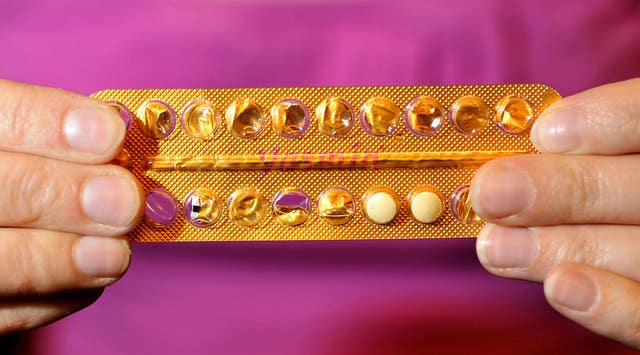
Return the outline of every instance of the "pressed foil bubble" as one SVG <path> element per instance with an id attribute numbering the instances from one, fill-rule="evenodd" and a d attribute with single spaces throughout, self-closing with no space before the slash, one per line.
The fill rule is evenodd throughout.
<path id="1" fill-rule="evenodd" d="M 490 120 L 489 108 L 483 100 L 475 96 L 468 95 L 470 96 L 464 96 L 456 100 L 452 106 L 450 112 L 450 119 L 451 123 L 456 130 L 462 134 L 471 136 L 476 135 L 483 131 Z"/>
<path id="2" fill-rule="evenodd" d="M 458 220 L 466 224 L 476 224 L 482 221 L 481 220 L 480 216 L 476 214 L 472 207 L 470 196 L 470 185 L 464 185 L 455 190 L 451 197 L 450 202 L 450 209 L 453 216 Z"/>
<path id="3" fill-rule="evenodd" d="M 347 189 L 340 187 L 329 187 L 322 192 L 318 197 L 317 206 L 318 216 L 327 224 L 335 226 L 347 224 L 352 219 L 356 212 L 356 202 L 352 193 Z"/>
<path id="4" fill-rule="evenodd" d="M 282 224 L 288 226 L 297 226 L 306 222 L 311 214 L 312 208 L 312 201 L 308 194 L 303 190 L 295 188 L 287 188 L 278 192 L 275 196 L 272 203 L 272 211 L 277 221 Z"/>
<path id="5" fill-rule="evenodd" d="M 226 123 L 228 131 L 238 138 L 249 139 L 255 139 L 261 134 L 265 127 L 265 116 L 262 107 L 256 103 L 253 99 L 245 99 L 232 102 L 228 107 L 225 114 Z"/>
<path id="6" fill-rule="evenodd" d="M 523 98 L 516 96 L 507 96 L 498 103 L 496 107 L 496 115 L 495 119 L 499 128 L 506 133 L 511 134 L 520 134 L 525 132 L 529 129 L 534 118 L 534 110 L 530 102 Z"/>
<path id="7" fill-rule="evenodd" d="M 260 224 L 264 220 L 267 213 L 267 203 L 264 196 L 256 190 L 251 188 L 237 190 L 230 196 L 228 202 L 229 218 L 236 224 L 243 227 L 254 227 Z"/>
<path id="8" fill-rule="evenodd" d="M 301 101 L 294 99 L 284 99 L 275 104 L 271 110 L 271 117 L 273 129 L 277 135 L 283 138 L 299 138 L 303 136 L 309 127 L 310 121 L 310 112 L 306 105 Z"/>
<path id="9" fill-rule="evenodd" d="M 220 218 L 222 213 L 223 203 L 219 196 L 213 191 L 209 189 L 197 189 L 190 192 L 185 198 L 183 204 L 183 213 L 187 221 L 194 226 L 201 228 L 205 228 L 210 227 L 217 223 Z"/>
<path id="10" fill-rule="evenodd" d="M 396 105 L 394 101 L 387 98 L 380 97 L 376 97 L 367 100 L 362 106 L 360 112 L 360 122 L 365 132 L 374 136 L 381 137 L 389 136 L 394 134 L 398 128 L 398 124 L 401 119 L 402 114 L 402 110 Z"/>
<path id="11" fill-rule="evenodd" d="M 212 103 L 203 99 L 198 99 L 188 103 L 183 110 L 181 116 L 181 124 L 182 128 L 187 135 L 193 138 L 201 140 L 210 140 L 214 135 L 220 124 L 222 114 L 216 110 Z"/>
<path id="12" fill-rule="evenodd" d="M 355 122 L 355 114 L 353 108 L 346 100 L 339 98 L 330 98 L 322 101 L 316 108 L 316 119 L 319 131 L 326 136 L 333 138 L 340 138 L 347 137 L 352 130 Z"/>
<path id="13" fill-rule="evenodd" d="M 140 126 L 145 135 L 151 138 L 159 140 L 166 139 L 172 134 L 175 129 L 176 123 L 176 116 L 175 112 L 171 106 L 165 102 L 160 100 L 151 100 L 142 104 L 137 111 L 137 116 L 139 120 Z"/>
<path id="14" fill-rule="evenodd" d="M 442 127 L 446 117 L 446 111 L 441 104 L 432 98 L 427 96 L 417 96 L 406 106 L 404 119 L 409 130 L 416 135 L 425 137 L 430 136 L 438 132 Z"/>

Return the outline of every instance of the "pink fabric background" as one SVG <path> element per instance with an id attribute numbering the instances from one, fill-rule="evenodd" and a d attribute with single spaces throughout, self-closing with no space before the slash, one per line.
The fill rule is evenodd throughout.
<path id="1" fill-rule="evenodd" d="M 0 77 L 62 88 L 87 94 L 105 88 L 176 87 L 237 87 L 315 85 L 390 85 L 543 82 L 566 95 L 607 82 L 640 76 L 640 2 L 628 1 L 397 1 L 229 1 L 198 0 L 85 2 L 66 0 L 5 0 L 0 3 Z M 553 312 L 545 302 L 540 284 L 502 280 L 487 274 L 475 259 L 474 239 L 406 241 L 247 243 L 133 245 L 134 257 L 129 273 L 92 307 L 55 324 L 33 332 L 1 341 L 7 352 L 12 345 L 16 353 L 51 354 L 399 354 L 454 353 L 519 354 L 557 353 L 574 354 L 631 352 L 623 346 L 589 333 Z"/>

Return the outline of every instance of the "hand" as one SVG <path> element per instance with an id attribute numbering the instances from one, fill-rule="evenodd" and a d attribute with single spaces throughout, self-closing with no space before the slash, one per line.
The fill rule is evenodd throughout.
<path id="1" fill-rule="evenodd" d="M 532 129 L 531 138 L 535 145 L 543 154 L 499 159 L 486 164 L 477 172 L 471 187 L 472 204 L 477 213 L 490 223 L 481 231 L 477 241 L 477 254 L 485 268 L 498 276 L 544 282 L 544 293 L 549 303 L 562 314 L 593 331 L 640 348 L 640 78 L 600 87 L 560 100 L 542 113 Z"/>
<path id="2" fill-rule="evenodd" d="M 140 217 L 144 200 L 141 188 L 131 173 L 117 166 L 105 164 L 113 159 L 121 147 L 125 133 L 125 127 L 120 117 L 113 109 L 92 99 L 59 90 L 25 85 L 0 79 L 0 334 L 37 327 L 70 314 L 92 303 L 101 293 L 103 288 L 119 279 L 129 266 L 130 254 L 127 240 L 122 235 L 131 229 Z"/>

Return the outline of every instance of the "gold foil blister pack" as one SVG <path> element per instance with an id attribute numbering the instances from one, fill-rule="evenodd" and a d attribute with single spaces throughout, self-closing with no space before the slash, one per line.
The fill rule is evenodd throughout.
<path id="1" fill-rule="evenodd" d="M 131 234 L 133 240 L 143 242 L 204 241 L 295 240 L 386 239 L 470 237 L 478 233 L 483 223 L 470 207 L 468 185 L 476 169 L 485 162 L 498 157 L 536 152 L 527 136 L 532 123 L 545 108 L 560 98 L 555 90 L 540 84 L 511 85 L 347 87 L 103 90 L 92 96 L 113 105 L 127 123 L 128 131 L 120 163 L 133 171 L 146 189 L 146 208 L 144 221 Z"/>

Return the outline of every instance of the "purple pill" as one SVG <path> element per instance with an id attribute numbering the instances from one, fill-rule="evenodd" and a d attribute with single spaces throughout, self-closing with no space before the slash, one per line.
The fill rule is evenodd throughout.
<path id="1" fill-rule="evenodd" d="M 170 192 L 165 189 L 160 188 L 156 188 L 146 193 L 145 221 L 152 226 L 159 228 L 167 227 L 174 223 L 174 222 L 177 217 L 179 209 L 177 200 L 175 198 Z"/>

